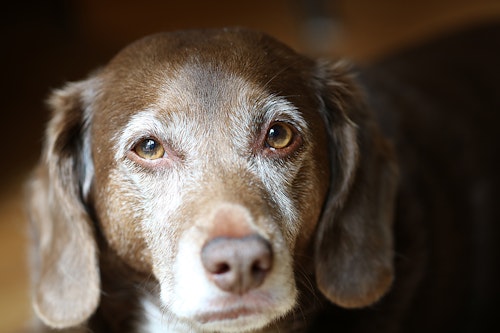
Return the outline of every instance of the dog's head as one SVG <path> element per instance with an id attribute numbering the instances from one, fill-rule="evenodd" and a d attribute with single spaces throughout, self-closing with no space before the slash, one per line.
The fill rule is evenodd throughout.
<path id="1" fill-rule="evenodd" d="M 316 62 L 298 54 L 266 35 L 237 29 L 160 34 L 142 39 L 119 53 L 107 66 L 87 80 L 69 85 L 53 94 L 49 102 L 54 114 L 47 128 L 44 154 L 31 185 L 30 211 L 35 233 L 37 257 L 34 278 L 34 302 L 38 315 L 52 327 L 67 327 L 83 323 L 96 309 L 100 301 L 100 267 L 96 237 L 104 239 L 106 246 L 134 271 L 153 276 L 160 286 L 159 304 L 174 319 L 205 330 L 231 331 L 256 329 L 267 325 L 291 311 L 297 303 L 299 269 L 312 261 L 318 288 L 332 302 L 345 307 L 362 307 L 377 301 L 388 289 L 393 278 L 391 224 L 397 173 L 388 147 L 365 111 L 346 65 Z"/>

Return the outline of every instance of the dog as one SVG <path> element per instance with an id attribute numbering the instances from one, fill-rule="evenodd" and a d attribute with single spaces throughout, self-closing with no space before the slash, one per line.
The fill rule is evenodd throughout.
<path id="1" fill-rule="evenodd" d="M 237 28 L 162 33 L 146 37 L 121 50 L 107 65 L 85 79 L 54 91 L 48 103 L 53 113 L 46 129 L 43 155 L 29 183 L 29 215 L 32 233 L 33 303 L 42 331 L 97 332 L 394 332 L 433 331 L 454 332 L 490 325 L 498 289 L 487 287 L 497 276 L 493 259 L 499 257 L 493 236 L 498 230 L 498 212 L 494 204 L 499 188 L 493 140 L 499 113 L 493 114 L 487 100 L 474 101 L 472 88 L 460 90 L 459 72 L 451 70 L 439 82 L 441 66 L 436 66 L 425 53 L 411 52 L 357 72 L 346 60 L 326 61 L 307 58 L 265 34 Z M 488 88 L 475 81 L 484 98 Z M 427 48 L 433 50 L 447 43 L 438 43 Z"/>

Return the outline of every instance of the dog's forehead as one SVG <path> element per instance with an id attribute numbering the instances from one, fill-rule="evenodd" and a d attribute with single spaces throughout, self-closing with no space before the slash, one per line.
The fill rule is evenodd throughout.
<path id="1" fill-rule="evenodd" d="M 181 71 L 187 74 L 186 68 L 192 68 L 191 76 L 183 79 L 200 80 L 208 78 L 207 73 L 212 75 L 218 72 L 230 73 L 254 84 L 264 86 L 272 93 L 282 93 L 295 94 L 299 91 L 305 91 L 301 85 L 308 81 L 305 76 L 310 75 L 313 61 L 295 52 L 276 40 L 262 33 L 238 29 L 226 29 L 222 30 L 198 30 L 181 32 L 157 34 L 141 39 L 122 50 L 108 65 L 104 71 L 104 77 L 114 91 L 119 91 L 124 98 L 133 91 L 141 93 L 143 97 L 152 94 L 155 88 L 164 86 L 164 81 L 177 75 Z"/>
<path id="2" fill-rule="evenodd" d="M 228 110 L 233 106 L 246 102 L 253 103 L 266 96 L 285 96 L 294 105 L 301 109 L 315 103 L 314 89 L 309 78 L 312 74 L 313 61 L 296 53 L 284 45 L 270 37 L 260 33 L 241 29 L 225 29 L 221 30 L 205 30 L 158 34 L 144 38 L 126 48 L 115 57 L 104 70 L 101 76 L 104 82 L 101 101 L 102 117 L 109 118 L 102 123 L 112 123 L 118 128 L 125 126 L 128 120 L 139 111 L 154 108 L 173 111 L 193 109 L 197 111 Z"/>
<path id="3" fill-rule="evenodd" d="M 229 70 L 243 74 L 261 74 L 264 80 L 271 68 L 293 68 L 296 73 L 300 67 L 310 66 L 312 62 L 275 39 L 265 34 L 245 29 L 215 29 L 213 30 L 197 30 L 162 33 L 148 36 L 133 43 L 124 49 L 113 58 L 108 67 L 116 73 L 125 68 L 129 71 L 148 72 L 152 70 L 171 69 L 190 63 L 219 63 Z"/>

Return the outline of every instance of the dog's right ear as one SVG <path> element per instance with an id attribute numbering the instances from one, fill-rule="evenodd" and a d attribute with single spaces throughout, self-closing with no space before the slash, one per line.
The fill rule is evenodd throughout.
<path id="1" fill-rule="evenodd" d="M 94 98 L 96 87 L 95 78 L 69 85 L 53 93 L 48 103 L 53 113 L 47 128 L 42 159 L 28 187 L 29 195 L 28 209 L 34 246 L 32 250 L 33 262 L 33 300 L 35 311 L 45 324 L 54 328 L 64 328 L 78 325 L 87 320 L 97 307 L 100 296 L 100 280 L 98 266 L 97 248 L 92 223 L 85 204 L 85 198 L 92 182 L 93 168 L 89 144 L 89 120 L 91 116 L 91 102 Z"/>

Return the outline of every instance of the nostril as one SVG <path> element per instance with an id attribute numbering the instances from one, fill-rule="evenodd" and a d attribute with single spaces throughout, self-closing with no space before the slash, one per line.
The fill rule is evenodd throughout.
<path id="1" fill-rule="evenodd" d="M 256 263 L 255 261 L 251 267 L 251 272 L 254 273 L 254 274 L 259 272 L 263 270 L 264 269 L 261 269 L 260 261 L 256 261 Z"/>
<path id="2" fill-rule="evenodd" d="M 220 263 L 216 265 L 213 271 L 211 271 L 211 273 L 216 274 L 224 274 L 230 271 L 231 269 L 229 264 L 225 263 Z"/>
<path id="3" fill-rule="evenodd" d="M 256 260 L 255 260 L 251 266 L 251 272 L 255 274 L 268 271 L 271 267 L 271 263 L 270 258 L 269 256 L 263 256 L 263 257 Z"/>

